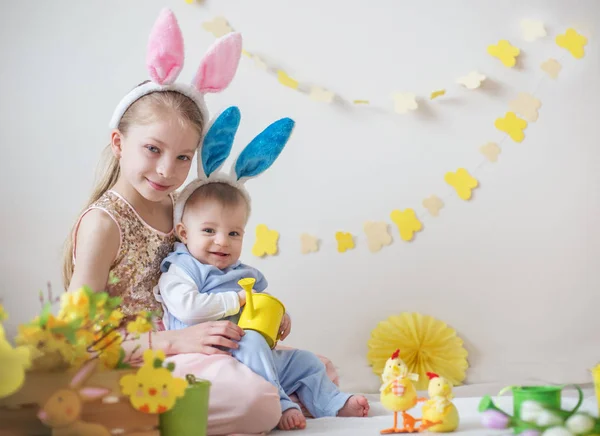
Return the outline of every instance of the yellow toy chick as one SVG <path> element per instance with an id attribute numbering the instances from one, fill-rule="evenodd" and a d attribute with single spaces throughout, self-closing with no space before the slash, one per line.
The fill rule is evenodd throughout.
<path id="1" fill-rule="evenodd" d="M 13 348 L 6 338 L 3 326 L 0 323 L 0 367 L 3 369 L 0 372 L 0 398 L 6 397 L 14 393 L 20 389 L 25 379 L 25 370 L 31 366 L 31 350 L 25 346 L 20 346 Z"/>
<path id="2" fill-rule="evenodd" d="M 179 378 L 173 377 L 172 372 L 174 366 L 171 362 L 167 367 L 162 367 L 165 357 L 164 352 L 160 351 L 146 350 L 143 355 L 144 363 L 136 373 L 123 376 L 120 381 L 123 394 L 128 395 L 131 403 L 135 409 L 145 413 L 158 414 L 168 411 L 174 406 L 177 398 L 184 396 L 188 384 L 186 380 Z"/>
<path id="3" fill-rule="evenodd" d="M 444 378 L 434 373 L 428 372 L 427 375 L 430 380 L 428 388 L 429 400 L 426 401 L 422 408 L 423 414 L 423 419 L 432 422 L 440 422 L 428 429 L 432 432 L 453 432 L 458 428 L 459 422 L 459 416 L 456 407 L 451 401 L 453 397 L 451 383 Z"/>
<path id="4" fill-rule="evenodd" d="M 418 401 L 425 401 L 425 398 L 418 398 L 416 389 L 412 381 L 418 381 L 418 374 L 409 373 L 408 367 L 405 363 L 399 356 L 400 351 L 396 350 L 386 362 L 382 375 L 382 379 L 383 383 L 380 389 L 380 397 L 382 405 L 386 408 L 394 412 L 394 427 L 382 430 L 380 434 L 403 433 L 414 433 L 423 431 L 435 424 L 424 419 L 417 419 L 405 412 L 416 406 Z M 402 412 L 403 424 L 401 428 L 397 428 L 398 412 Z M 422 421 L 420 427 L 415 427 L 416 423 Z"/>

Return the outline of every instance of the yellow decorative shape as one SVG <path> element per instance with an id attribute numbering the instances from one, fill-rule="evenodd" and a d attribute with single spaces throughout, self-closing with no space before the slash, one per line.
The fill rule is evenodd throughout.
<path id="1" fill-rule="evenodd" d="M 297 90 L 299 85 L 299 82 L 287 75 L 288 74 L 281 70 L 277 70 L 277 77 L 279 82 L 283 85 L 292 89 Z"/>
<path id="2" fill-rule="evenodd" d="M 525 19 L 520 22 L 523 35 L 524 41 L 532 42 L 547 35 L 544 25 L 541 21 L 537 21 Z"/>
<path id="3" fill-rule="evenodd" d="M 556 79 L 558 76 L 562 68 L 561 64 L 555 59 L 551 58 L 541 64 L 541 69 L 549 75 L 552 79 Z"/>
<path id="4" fill-rule="evenodd" d="M 433 100 L 438 97 L 445 95 L 446 91 L 445 89 L 441 89 L 439 90 L 433 91 L 430 96 L 430 99 Z"/>
<path id="5" fill-rule="evenodd" d="M 416 110 L 418 107 L 415 94 L 409 93 L 393 93 L 392 97 L 394 101 L 394 107 L 396 112 L 400 114 L 404 114 L 411 110 Z"/>
<path id="6" fill-rule="evenodd" d="M 265 255 L 275 255 L 278 251 L 278 247 L 277 245 L 279 237 L 279 233 L 275 230 L 271 230 L 264 224 L 259 224 L 256 228 L 256 240 L 254 245 L 252 249 L 252 254 L 258 257 L 261 257 Z"/>
<path id="7" fill-rule="evenodd" d="M 4 328 L 0 323 L 0 367 L 2 368 L 0 372 L 0 398 L 6 397 L 18 391 L 23 385 L 25 378 L 25 371 L 31 367 L 31 351 L 29 347 L 25 346 L 21 346 L 13 347 L 6 338 Z"/>
<path id="8" fill-rule="evenodd" d="M 177 399 L 184 396 L 188 384 L 184 379 L 173 377 L 172 372 L 174 366 L 172 363 L 164 367 L 165 353 L 161 350 L 155 350 L 147 349 L 143 355 L 144 363 L 135 374 L 128 374 L 120 378 L 120 384 L 123 394 L 129 396 L 132 406 L 137 410 L 145 413 L 156 414 L 163 413 L 171 409 L 175 404 Z"/>
<path id="9" fill-rule="evenodd" d="M 462 339 L 458 337 L 455 331 L 444 323 L 432 317 L 418 313 L 403 313 L 390 317 L 379 323 L 372 332 L 368 344 L 367 359 L 376 375 L 381 376 L 388 360 L 393 353 L 399 349 L 401 359 L 407 367 L 409 372 L 418 374 L 418 381 L 413 382 L 418 390 L 427 390 L 429 382 L 426 372 L 432 372 L 444 377 L 455 386 L 462 384 L 468 364 L 467 359 L 468 354 L 463 345 Z"/>
<path id="10" fill-rule="evenodd" d="M 233 31 L 227 20 L 223 17 L 219 16 L 210 21 L 204 22 L 202 25 L 203 28 L 214 35 L 214 36 L 218 38 L 223 36 Z"/>
<path id="11" fill-rule="evenodd" d="M 252 56 L 252 54 L 244 49 L 242 49 L 241 54 L 245 56 L 251 58 Z"/>
<path id="12" fill-rule="evenodd" d="M 513 46 L 506 40 L 500 40 L 497 45 L 492 45 L 488 46 L 487 51 L 489 54 L 497 58 L 507 67 L 514 67 L 516 63 L 516 58 L 520 53 L 519 48 Z"/>
<path id="13" fill-rule="evenodd" d="M 457 79 L 457 83 L 462 85 L 468 89 L 472 90 L 478 88 L 481 84 L 486 78 L 486 76 L 482 74 L 477 71 L 471 71 L 470 73 Z"/>
<path id="14" fill-rule="evenodd" d="M 408 241 L 412 240 L 415 232 L 422 230 L 422 224 L 417 217 L 415 211 L 410 208 L 403 210 L 393 210 L 391 213 L 391 220 L 395 223 L 398 228 L 400 235 L 403 240 Z"/>
<path id="15" fill-rule="evenodd" d="M 467 170 L 463 168 L 459 168 L 456 172 L 450 172 L 446 173 L 444 179 L 449 185 L 453 187 L 460 198 L 464 200 L 469 200 L 472 194 L 472 190 L 478 186 L 478 181 L 473 177 L 469 174 Z"/>
<path id="16" fill-rule="evenodd" d="M 368 104 L 366 105 L 370 104 L 370 101 L 369 100 L 353 100 L 353 104 L 359 105 L 360 104 Z"/>
<path id="17" fill-rule="evenodd" d="M 309 96 L 311 100 L 319 102 L 328 103 L 332 102 L 335 95 L 334 93 L 330 91 L 316 86 L 312 86 L 310 92 Z"/>
<path id="18" fill-rule="evenodd" d="M 523 116 L 530 122 L 535 122 L 538 118 L 538 110 L 541 106 L 541 101 L 530 94 L 522 92 L 518 94 L 517 98 L 511 101 L 509 105 L 510 110 Z"/>
<path id="19" fill-rule="evenodd" d="M 527 121 L 524 120 L 516 116 L 515 112 L 507 112 L 504 118 L 497 118 L 494 124 L 497 129 L 506 133 L 510 136 L 513 141 L 518 142 L 522 142 L 525 136 L 523 131 L 527 126 Z"/>
<path id="20" fill-rule="evenodd" d="M 376 222 L 366 221 L 363 227 L 364 231 L 367 236 L 368 240 L 368 247 L 371 252 L 376 252 L 380 250 L 384 246 L 390 245 L 392 241 L 392 238 L 388 230 L 388 224 L 385 222 Z"/>
<path id="21" fill-rule="evenodd" d="M 491 142 L 488 143 L 480 147 L 480 152 L 486 157 L 488 161 L 492 162 L 496 162 L 501 151 L 500 147 L 495 143 Z"/>
<path id="22" fill-rule="evenodd" d="M 574 57 L 578 59 L 583 58 L 585 54 L 584 47 L 587 43 L 587 38 L 580 34 L 573 28 L 570 28 L 566 30 L 565 34 L 558 35 L 556 38 L 556 43 L 559 47 L 567 49 L 571 54 Z"/>
<path id="23" fill-rule="evenodd" d="M 435 195 L 431 195 L 430 197 L 422 201 L 423 206 L 427 209 L 430 214 L 435 217 L 439 216 L 439 212 L 444 205 L 443 201 Z"/>
<path id="24" fill-rule="evenodd" d="M 338 252 L 342 253 L 355 248 L 353 237 L 351 233 L 338 231 L 335 236 L 337 243 L 337 248 Z"/>
<path id="25" fill-rule="evenodd" d="M 8 315 L 4 308 L 4 307 L 1 303 L 0 305 L 0 322 L 2 322 L 8 319 Z"/>
<path id="26" fill-rule="evenodd" d="M 307 254 L 313 252 L 317 252 L 319 248 L 318 243 L 318 238 L 312 235 L 306 233 L 302 233 L 300 237 L 301 241 L 301 254 Z"/>

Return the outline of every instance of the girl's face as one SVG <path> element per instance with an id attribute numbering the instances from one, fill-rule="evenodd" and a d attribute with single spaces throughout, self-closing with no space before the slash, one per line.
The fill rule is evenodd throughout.
<path id="1" fill-rule="evenodd" d="M 172 192 L 181 186 L 187 178 L 192 160 L 199 141 L 199 133 L 190 125 L 183 126 L 174 114 L 168 114 L 159 121 L 146 125 L 135 125 L 131 126 L 126 136 L 117 130 L 113 131 L 112 138 L 112 149 L 120 163 L 121 176 L 143 197 L 148 200 L 157 202 L 163 200 Z"/>

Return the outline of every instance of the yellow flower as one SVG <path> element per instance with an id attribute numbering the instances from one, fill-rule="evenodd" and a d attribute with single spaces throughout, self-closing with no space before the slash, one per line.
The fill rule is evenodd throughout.
<path id="1" fill-rule="evenodd" d="M 400 235 L 403 240 L 408 241 L 412 240 L 415 232 L 422 230 L 422 224 L 417 217 L 414 210 L 410 208 L 407 209 L 402 211 L 398 210 L 393 210 L 391 213 L 391 220 L 395 223 L 398 228 Z"/>
<path id="2" fill-rule="evenodd" d="M 92 347 L 93 352 L 99 353 L 99 359 L 107 369 L 114 368 L 119 360 L 121 346 L 123 339 L 121 335 L 118 331 L 114 330 L 104 336 L 102 333 L 97 333 L 95 340 L 99 342 Z"/>
<path id="3" fill-rule="evenodd" d="M 497 45 L 492 45 L 488 46 L 487 51 L 489 54 L 497 58 L 507 67 L 514 67 L 516 63 L 516 58 L 520 53 L 519 48 L 513 46 L 506 40 L 500 40 Z"/>
<path id="4" fill-rule="evenodd" d="M 137 316 L 136 320 L 128 323 L 127 326 L 127 333 L 138 334 L 145 333 L 152 330 L 152 325 L 148 318 L 148 314 L 142 313 Z"/>
<path id="5" fill-rule="evenodd" d="M 469 174 L 467 170 L 463 168 L 459 168 L 456 172 L 448 172 L 444 178 L 447 183 L 454 188 L 460 198 L 464 200 L 469 200 L 472 194 L 472 190 L 478 186 L 478 181 L 473 177 Z"/>
<path id="6" fill-rule="evenodd" d="M 119 325 L 124 316 L 124 314 L 119 310 L 115 310 L 113 311 L 112 311 L 106 323 L 112 326 L 115 327 Z"/>
<path id="7" fill-rule="evenodd" d="M 90 303 L 89 298 L 84 288 L 83 288 L 70 292 L 65 292 L 61 297 L 61 308 L 57 317 L 64 319 L 69 320 L 80 318 L 86 318 L 89 314 L 89 307 Z"/>
<path id="8" fill-rule="evenodd" d="M 449 380 L 455 386 L 459 385 L 465 380 L 465 372 L 468 367 L 467 357 L 468 353 L 463 346 L 463 341 L 457 335 L 455 331 L 442 322 L 431 317 L 416 313 L 402 313 L 379 323 L 371 333 L 371 337 L 368 343 L 369 350 L 367 356 L 368 362 L 373 368 L 374 373 L 381 377 L 386 361 L 396 349 L 400 349 L 400 356 L 408 367 L 410 373 L 415 373 L 419 375 L 419 379 L 414 386 L 419 390 L 426 390 L 429 382 L 426 372 L 433 372 Z"/>

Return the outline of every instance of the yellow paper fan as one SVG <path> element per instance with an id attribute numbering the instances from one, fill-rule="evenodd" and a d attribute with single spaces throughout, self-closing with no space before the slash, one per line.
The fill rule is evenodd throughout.
<path id="1" fill-rule="evenodd" d="M 419 374 L 419 381 L 414 383 L 418 390 L 426 390 L 430 381 L 425 373 L 432 372 L 448 379 L 454 386 L 460 385 L 465 379 L 465 372 L 468 367 L 467 357 L 468 353 L 464 347 L 462 339 L 458 337 L 455 331 L 442 322 L 430 316 L 426 316 L 418 313 L 405 313 L 392 316 L 378 324 L 372 332 L 368 345 L 369 350 L 367 356 L 368 362 L 373 368 L 374 373 L 381 376 L 386 360 L 393 354 L 396 349 L 400 349 L 400 357 L 407 365 L 411 373 Z"/>

